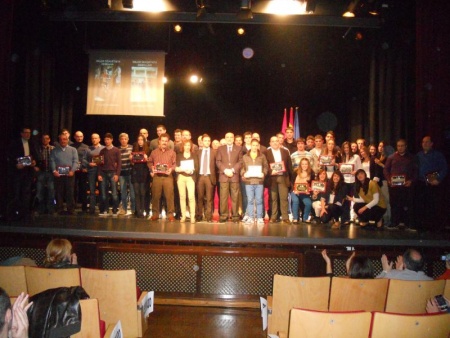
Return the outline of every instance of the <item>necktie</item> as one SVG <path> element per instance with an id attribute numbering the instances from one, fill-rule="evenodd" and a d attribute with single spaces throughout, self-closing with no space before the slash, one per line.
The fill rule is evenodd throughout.
<path id="1" fill-rule="evenodd" d="M 207 167 L 209 162 L 208 157 L 208 149 L 204 149 L 203 152 L 202 169 L 202 175 L 206 175 L 207 173 Z"/>
<path id="2" fill-rule="evenodd" d="M 230 163 L 231 161 L 231 154 L 230 156 L 232 148 L 229 146 L 228 147 L 228 159 Z"/>

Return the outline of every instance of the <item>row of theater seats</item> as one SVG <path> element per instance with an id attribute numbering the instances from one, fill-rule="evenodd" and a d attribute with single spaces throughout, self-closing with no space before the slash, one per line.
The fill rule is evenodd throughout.
<path id="1" fill-rule="evenodd" d="M 443 294 L 450 299 L 450 280 L 416 281 L 409 281 L 382 279 L 353 279 L 341 277 L 296 277 L 275 275 L 273 285 L 273 295 L 267 297 L 268 309 L 268 333 L 282 336 L 288 333 L 290 311 L 295 308 L 318 311 L 343 312 L 353 311 L 384 312 L 404 314 L 425 314 L 427 300 L 439 294 Z M 450 328 L 450 321 L 448 327 Z"/>
<path id="2" fill-rule="evenodd" d="M 142 292 L 138 300 L 136 296 L 136 270 L 102 270 L 81 268 L 65 269 L 50 269 L 25 266 L 9 266 L 0 268 L 0 285 L 13 297 L 18 295 L 23 291 L 32 296 L 45 290 L 59 287 L 82 286 L 89 295 L 90 299 L 80 301 L 82 314 L 82 320 L 81 331 L 73 337 L 80 338 L 102 338 L 100 334 L 99 319 L 105 321 L 107 329 L 105 337 L 109 337 L 110 333 L 116 324 L 120 320 L 124 337 L 142 337 L 148 327 L 140 304 L 148 292 Z"/>
<path id="3" fill-rule="evenodd" d="M 373 338 L 397 338 L 401 337 L 416 338 L 430 337 L 437 338 L 448 338 L 450 330 L 450 313 L 436 314 L 426 314 L 418 315 L 360 311 L 358 312 L 325 312 L 299 309 L 293 308 L 290 313 L 289 331 L 288 338 L 296 338 L 300 337 L 305 338 L 330 337 Z M 279 335 L 280 338 L 286 337 L 286 335 Z"/>

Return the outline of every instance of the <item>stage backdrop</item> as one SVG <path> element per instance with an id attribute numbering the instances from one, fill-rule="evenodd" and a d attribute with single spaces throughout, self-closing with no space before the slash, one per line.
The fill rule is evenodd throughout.
<path id="1" fill-rule="evenodd" d="M 164 100 L 164 81 L 165 53 L 159 51 L 139 52 L 131 51 L 90 50 L 89 55 L 88 93 L 86 111 L 88 115 L 124 115 L 147 116 L 163 116 Z"/>

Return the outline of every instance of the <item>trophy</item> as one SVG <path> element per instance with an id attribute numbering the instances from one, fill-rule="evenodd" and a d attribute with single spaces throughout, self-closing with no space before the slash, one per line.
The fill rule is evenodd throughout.
<path id="1" fill-rule="evenodd" d="M 391 178 L 391 185 L 394 186 L 403 186 L 405 183 L 406 179 L 405 175 L 393 175 Z"/>
<path id="2" fill-rule="evenodd" d="M 70 166 L 58 166 L 57 168 L 57 172 L 58 172 L 60 176 L 68 176 L 71 168 Z"/>
<path id="3" fill-rule="evenodd" d="M 96 155 L 92 156 L 92 162 L 98 165 L 103 165 L 104 163 L 104 159 L 103 155 Z"/>
<path id="4" fill-rule="evenodd" d="M 145 163 L 146 161 L 145 157 L 145 153 L 143 152 L 133 152 L 131 153 L 132 157 L 132 163 Z"/>
<path id="5" fill-rule="evenodd" d="M 156 163 L 154 167 L 153 172 L 159 174 L 166 174 L 167 170 L 168 172 L 169 165 L 164 163 Z"/>
<path id="6" fill-rule="evenodd" d="M 20 164 L 24 166 L 30 166 L 32 165 L 32 161 L 31 156 L 25 156 L 17 158 L 17 164 Z"/>

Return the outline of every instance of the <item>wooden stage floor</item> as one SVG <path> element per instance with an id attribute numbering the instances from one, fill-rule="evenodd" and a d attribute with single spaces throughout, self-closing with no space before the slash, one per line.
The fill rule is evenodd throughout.
<path id="1" fill-rule="evenodd" d="M 155 242 L 188 242 L 202 244 L 212 243 L 225 245 L 273 245 L 288 246 L 292 245 L 347 246 L 406 246 L 436 248 L 450 248 L 450 234 L 447 229 L 439 232 L 411 232 L 403 230 L 378 230 L 374 228 L 362 228 L 355 224 L 344 226 L 338 230 L 332 230 L 329 225 L 300 223 L 300 224 L 265 223 L 264 225 L 248 225 L 241 222 L 237 224 L 230 222 L 223 223 L 213 222 L 182 223 L 178 221 L 172 222 L 165 220 L 153 221 L 128 217 L 103 217 L 82 214 L 71 216 L 51 216 L 47 215 L 36 217 L 29 221 L 0 221 L 0 233 L 26 234 L 93 238 L 120 239 Z"/>

